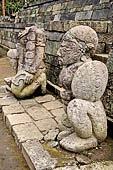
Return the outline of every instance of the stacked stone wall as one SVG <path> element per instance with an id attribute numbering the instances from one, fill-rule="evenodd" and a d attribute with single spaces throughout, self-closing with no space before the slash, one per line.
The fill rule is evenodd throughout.
<path id="1" fill-rule="evenodd" d="M 99 43 L 98 48 L 96 53 L 108 53 L 112 45 L 113 37 L 113 0 L 58 0 L 38 0 L 37 2 L 29 4 L 24 6 L 24 9 L 17 13 L 15 19 L 13 23 L 6 21 L 1 20 L 0 25 L 0 44 L 6 45 L 10 48 L 15 48 L 15 45 L 17 40 L 18 32 L 22 30 L 27 26 L 30 26 L 35 24 L 38 28 L 44 28 L 46 32 L 47 38 L 46 46 L 45 50 L 46 56 L 46 63 L 48 79 L 52 81 L 52 82 L 56 84 L 60 70 L 61 69 L 58 64 L 58 60 L 57 51 L 60 45 L 60 43 L 62 39 L 62 37 L 67 30 L 74 26 L 82 24 L 83 25 L 88 25 L 92 27 L 97 33 L 99 38 Z"/>

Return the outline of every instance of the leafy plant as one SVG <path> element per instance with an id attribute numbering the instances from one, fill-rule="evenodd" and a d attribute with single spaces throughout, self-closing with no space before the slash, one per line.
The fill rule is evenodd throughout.
<path id="1" fill-rule="evenodd" d="M 34 0 L 5 0 L 5 9 L 6 15 L 10 16 L 11 15 L 19 10 L 24 6 L 25 2 L 28 3 L 34 2 Z M 2 15 L 2 0 L 0 3 L 0 15 Z"/>

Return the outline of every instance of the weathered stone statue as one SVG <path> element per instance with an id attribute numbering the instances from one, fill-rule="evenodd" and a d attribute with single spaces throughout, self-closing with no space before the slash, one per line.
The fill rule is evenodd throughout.
<path id="1" fill-rule="evenodd" d="M 77 152 L 85 150 L 97 146 L 98 142 L 102 142 L 106 138 L 107 134 L 107 121 L 106 116 L 103 105 L 100 99 L 104 92 L 107 84 L 108 76 L 108 72 L 105 64 L 99 61 L 92 61 L 91 57 L 95 54 L 95 52 L 98 42 L 98 38 L 96 32 L 91 28 L 87 26 L 81 26 L 76 26 L 71 29 L 64 35 L 62 44 L 58 52 L 60 59 L 60 63 L 62 63 L 63 67 L 59 76 L 60 81 L 64 89 L 61 93 L 61 97 L 63 102 L 66 113 L 62 119 L 62 123 L 64 130 L 59 134 L 58 139 L 60 141 L 60 145 L 64 148 L 70 151 Z"/>
<path id="2" fill-rule="evenodd" d="M 109 74 L 107 87 L 105 91 L 104 96 L 102 98 L 103 103 L 105 108 L 105 110 L 108 116 L 112 118 L 113 120 L 113 45 L 112 43 L 112 47 L 109 53 L 108 59 L 107 61 L 107 65 L 106 63 L 108 70 L 108 74 Z"/>
<path id="3" fill-rule="evenodd" d="M 23 98 L 29 96 L 34 93 L 36 89 L 41 85 L 42 93 L 46 93 L 46 78 L 44 61 L 44 54 L 45 40 L 46 40 L 44 32 L 40 29 L 38 29 L 34 26 L 26 28 L 22 33 L 19 34 L 18 38 L 17 49 L 15 49 L 9 50 L 8 54 L 7 54 L 9 58 L 13 68 L 14 72 L 16 72 L 16 74 L 14 77 L 10 78 L 6 78 L 5 80 L 9 87 L 7 88 L 18 98 Z"/>

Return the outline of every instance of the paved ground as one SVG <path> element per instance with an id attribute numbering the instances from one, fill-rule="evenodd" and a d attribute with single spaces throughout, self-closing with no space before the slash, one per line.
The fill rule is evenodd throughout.
<path id="1" fill-rule="evenodd" d="M 0 93 L 0 106 L 2 113 L 3 120 L 6 125 L 9 129 L 10 133 L 14 136 L 15 141 L 27 162 L 31 170 L 70 170 L 95 170 L 95 166 L 97 170 L 113 170 L 113 141 L 111 138 L 107 138 L 107 140 L 96 148 L 84 152 L 80 154 L 76 154 L 64 151 L 63 149 L 59 147 L 58 143 L 57 138 L 59 132 L 58 128 L 61 117 L 64 112 L 63 106 L 61 102 L 53 96 L 51 94 L 47 94 L 43 96 L 34 97 L 30 99 L 18 100 L 13 96 L 9 93 Z M 92 162 L 96 162 L 95 164 Z"/>
<path id="2" fill-rule="evenodd" d="M 0 88 L 0 112 L 2 112 L 2 117 L 3 121 L 0 120 L 0 138 L 3 140 L 0 140 L 0 170 L 29 170 L 25 162 L 20 153 L 21 151 L 28 164 L 31 170 L 113 170 L 113 139 L 108 137 L 102 144 L 95 148 L 78 154 L 67 152 L 60 148 L 58 144 L 57 138 L 59 131 L 59 123 L 61 119 L 62 114 L 64 114 L 63 104 L 60 101 L 50 94 L 43 96 L 33 97 L 30 99 L 22 100 L 18 100 L 13 96 L 9 93 L 5 93 L 4 88 Z M 8 60 L 5 57 L 0 60 L 0 85 L 4 85 L 3 78 L 8 77 L 12 75 Z M 12 138 L 10 134 L 14 137 L 15 142 L 19 148 L 16 147 Z M 9 129 L 8 131 L 5 127 L 5 124 Z"/>
<path id="3" fill-rule="evenodd" d="M 29 170 L 29 169 L 26 162 L 25 161 L 22 155 L 18 149 L 14 141 L 14 140 L 10 134 L 8 129 L 6 127 L 1 119 L 0 120 L 0 170 Z"/>

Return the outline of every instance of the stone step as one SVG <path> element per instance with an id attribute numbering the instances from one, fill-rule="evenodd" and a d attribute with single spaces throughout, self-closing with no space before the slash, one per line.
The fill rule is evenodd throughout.
<path id="1" fill-rule="evenodd" d="M 22 152 L 31 170 L 47 170 L 51 169 L 51 170 L 55 168 L 57 162 L 56 159 L 50 157 L 49 153 L 43 149 L 42 145 L 40 144 L 38 140 L 30 140 L 26 141 L 26 142 L 22 144 Z"/>

